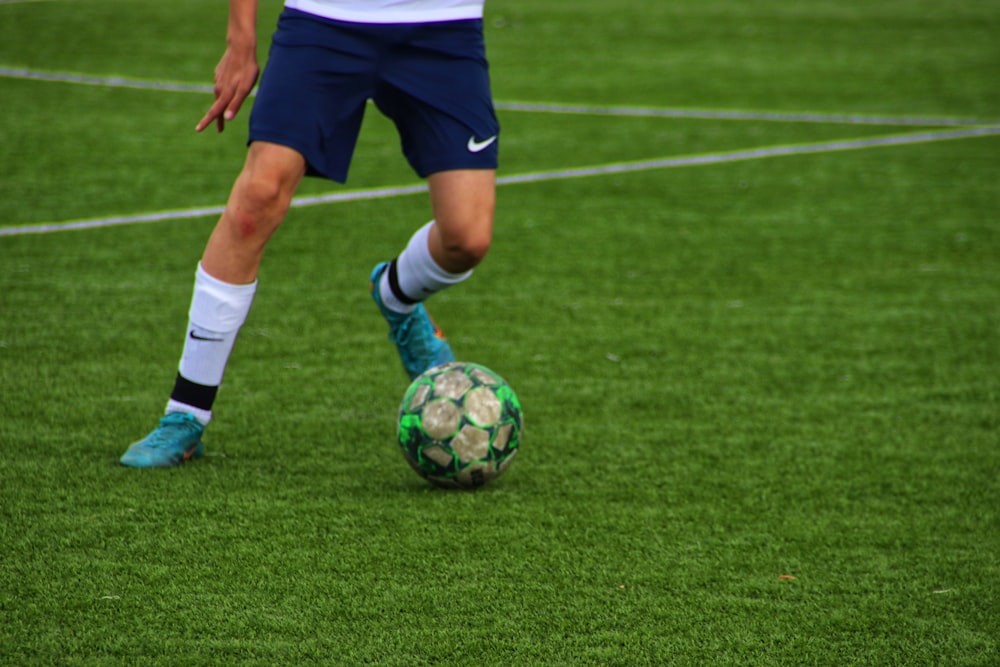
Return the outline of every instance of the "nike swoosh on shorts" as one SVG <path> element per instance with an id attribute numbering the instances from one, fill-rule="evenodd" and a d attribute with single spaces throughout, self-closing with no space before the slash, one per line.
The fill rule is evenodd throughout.
<path id="1" fill-rule="evenodd" d="M 476 141 L 475 136 L 470 137 L 466 147 L 470 152 L 475 153 L 481 152 L 494 143 L 497 139 L 497 135 L 494 135 L 482 141 Z"/>

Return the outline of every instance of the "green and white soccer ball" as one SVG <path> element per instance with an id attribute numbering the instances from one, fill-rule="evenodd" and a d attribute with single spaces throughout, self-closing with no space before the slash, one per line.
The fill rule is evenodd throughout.
<path id="1" fill-rule="evenodd" d="M 477 488 L 496 478 L 504 472 L 519 451 L 523 420 L 521 406 L 515 393 L 502 377 L 482 365 L 464 362 L 453 362 L 432 368 L 416 378 L 405 392 L 399 411 L 397 435 L 403 455 L 416 472 L 436 485 L 457 488 Z"/>

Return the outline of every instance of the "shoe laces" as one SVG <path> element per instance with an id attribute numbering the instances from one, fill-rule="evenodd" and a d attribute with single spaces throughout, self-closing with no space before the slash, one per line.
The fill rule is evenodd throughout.
<path id="1" fill-rule="evenodd" d="M 160 426 L 149 435 L 146 440 L 146 446 L 150 448 L 159 448 L 176 443 L 178 430 L 193 434 L 200 429 L 200 425 L 194 417 L 185 413 L 170 413 L 160 418 Z"/>
<path id="2" fill-rule="evenodd" d="M 425 312 L 421 317 L 421 311 L 414 311 L 392 331 L 394 341 L 408 350 L 418 354 L 426 354 L 431 352 L 432 339 L 435 335 L 435 329 Z M 421 332 L 426 329 L 426 335 L 421 335 Z M 420 349 L 413 349 L 416 345 Z"/>
<path id="3" fill-rule="evenodd" d="M 394 342 L 403 344 L 408 341 L 417 318 L 411 313 L 404 319 L 398 322 L 391 330 Z"/>

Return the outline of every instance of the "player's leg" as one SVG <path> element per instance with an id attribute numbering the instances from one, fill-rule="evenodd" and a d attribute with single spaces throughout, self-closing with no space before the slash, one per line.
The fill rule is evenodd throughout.
<path id="1" fill-rule="evenodd" d="M 416 231 L 401 253 L 394 260 L 375 266 L 371 279 L 373 297 L 390 326 L 389 338 L 396 343 L 404 367 L 411 379 L 429 368 L 454 360 L 454 355 L 441 329 L 431 319 L 421 303 L 436 293 L 466 280 L 476 265 L 485 257 L 491 243 L 495 194 L 495 171 L 486 169 L 444 171 L 428 176 L 434 219 Z"/>
<path id="2" fill-rule="evenodd" d="M 495 172 L 491 170 L 453 170 L 433 174 L 428 178 L 434 219 L 416 231 L 401 254 L 393 262 L 392 271 L 382 286 L 385 301 L 397 310 L 405 312 L 408 307 L 468 278 L 472 269 L 485 257 L 491 243 L 495 200 Z"/>
<path id="3" fill-rule="evenodd" d="M 421 304 L 436 293 L 466 280 L 489 249 L 492 236 L 499 127 L 492 103 L 481 21 L 457 21 L 422 26 L 419 40 L 397 46 L 384 66 L 374 100 L 379 109 L 397 124 L 404 154 L 416 173 L 428 179 L 434 219 L 416 232 L 396 259 L 376 267 L 372 275 L 373 296 L 390 325 L 390 337 L 397 345 L 404 366 L 411 377 L 454 357 L 450 347 Z"/>
<path id="4" fill-rule="evenodd" d="M 372 96 L 367 68 L 377 59 L 367 51 L 367 42 L 354 36 L 355 28 L 342 35 L 342 26 L 287 9 L 281 15 L 250 117 L 249 137 L 251 144 L 245 165 L 234 186 L 227 207 L 209 239 L 197 274 L 183 356 L 162 426 L 134 446 L 122 457 L 122 464 L 144 467 L 175 465 L 201 453 L 201 433 L 211 417 L 215 396 L 239 329 L 246 318 L 255 292 L 257 274 L 266 243 L 283 219 L 294 192 L 305 172 L 344 181 L 368 97 Z M 324 49 L 324 44 L 350 45 L 355 51 Z"/>
<path id="5" fill-rule="evenodd" d="M 120 460 L 123 465 L 134 467 L 171 467 L 202 454 L 201 436 L 212 415 L 212 408 L 239 331 L 247 317 L 256 291 L 256 277 L 267 241 L 282 222 L 306 168 L 302 156 L 287 147 L 256 141 L 250 148 L 244 168 L 234 184 L 226 209 L 214 228 L 197 270 L 181 360 L 167 407 L 159 426 L 143 439 L 131 445 Z"/>
<path id="6" fill-rule="evenodd" d="M 256 288 L 256 280 L 266 244 L 285 218 L 293 196 L 305 173 L 304 159 L 299 153 L 284 146 L 263 142 L 254 142 L 249 149 L 244 167 L 234 185 L 225 210 L 212 232 L 197 270 L 187 335 L 178 373 L 167 411 L 192 413 L 205 425 L 211 420 L 213 402 L 238 333 L 248 315 Z"/>

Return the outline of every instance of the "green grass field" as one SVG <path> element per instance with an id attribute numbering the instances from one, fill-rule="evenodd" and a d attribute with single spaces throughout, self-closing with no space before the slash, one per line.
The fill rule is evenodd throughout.
<path id="1" fill-rule="evenodd" d="M 1000 5 L 982 0 L 802 1 L 488 0 L 486 23 L 495 91 L 504 130 L 495 246 L 473 280 L 431 302 L 460 357 L 493 367 L 512 383 L 526 410 L 522 453 L 501 480 L 477 492 L 436 491 L 409 470 L 394 441 L 396 409 L 407 383 L 366 289 L 371 265 L 396 253 L 430 213 L 424 194 L 355 198 L 357 192 L 415 185 L 389 123 L 370 113 L 347 186 L 310 180 L 302 195 L 346 194 L 346 200 L 296 207 L 270 247 L 255 305 L 228 370 L 202 460 L 171 471 L 135 471 L 117 466 L 118 455 L 156 424 L 176 372 L 195 265 L 216 216 L 183 213 L 222 205 L 243 158 L 246 112 L 221 135 L 193 133 L 212 94 L 165 89 L 163 84 L 208 85 L 224 41 L 226 3 L 196 0 L 0 1 L 0 665 L 950 665 L 1000 666 L 1000 212 Z M 271 33 L 279 2 L 261 8 L 261 40 Z"/>

